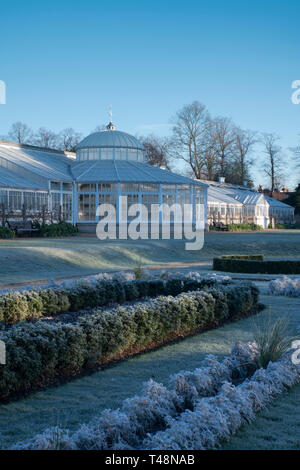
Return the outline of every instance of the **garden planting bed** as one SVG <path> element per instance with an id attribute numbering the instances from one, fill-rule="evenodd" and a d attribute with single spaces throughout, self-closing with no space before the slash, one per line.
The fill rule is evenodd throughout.
<path id="1" fill-rule="evenodd" d="M 228 276 L 208 275 L 201 276 L 197 273 L 191 272 L 185 275 L 176 272 L 173 276 L 166 273 L 161 275 L 163 278 L 146 273 L 145 278 L 136 280 L 134 274 L 129 272 L 120 272 L 113 274 L 103 273 L 75 280 L 71 280 L 52 285 L 47 285 L 42 288 L 32 288 L 32 286 L 19 290 L 6 290 L 0 294 L 0 324 L 11 325 L 26 320 L 34 320 L 44 317 L 55 316 L 71 312 L 77 312 L 83 309 L 105 306 L 115 304 L 121 304 L 142 299 L 146 297 L 156 297 L 160 295 L 175 295 L 180 293 L 221 284 L 227 284 L 231 281 Z"/>
<path id="2" fill-rule="evenodd" d="M 49 429 L 31 439 L 14 445 L 14 449 L 70 449 L 103 450 L 136 449 L 183 450 L 212 449 L 217 448 L 234 434 L 242 424 L 248 423 L 254 420 L 256 413 L 265 407 L 286 390 L 300 381 L 300 365 L 292 364 L 290 350 L 274 363 L 270 362 L 266 369 L 258 368 L 258 350 L 255 343 L 238 344 L 233 348 L 232 353 L 221 362 L 211 355 L 201 362 L 201 366 L 192 372 L 184 371 L 171 376 L 168 385 L 164 386 L 151 380 L 146 383 L 141 394 L 125 400 L 120 409 L 112 410 L 106 409 L 90 423 L 81 425 L 79 429 L 72 433 L 66 429 L 57 426 Z"/>
<path id="3" fill-rule="evenodd" d="M 220 325 L 225 322 L 230 321 L 256 313 L 259 309 L 257 288 L 251 283 L 240 281 L 227 281 L 220 282 L 209 280 L 199 282 L 191 280 L 174 279 L 171 281 L 140 281 L 139 285 L 145 289 L 151 287 L 159 294 L 161 288 L 170 292 L 170 288 L 175 295 L 160 296 L 154 299 L 108 310 L 93 310 L 84 316 L 78 316 L 76 321 L 47 322 L 43 321 L 17 323 L 0 332 L 0 339 L 6 343 L 6 364 L 0 367 L 0 399 L 5 400 L 19 397 L 36 389 L 43 388 L 94 369 L 99 365 L 124 358 L 137 353 L 154 348 L 173 340 Z M 130 283 L 110 283 L 106 291 L 123 296 L 124 291 L 132 292 L 137 285 L 137 281 Z M 95 293 L 99 287 L 78 286 L 73 300 L 82 302 L 82 295 L 88 302 L 90 293 Z M 48 290 L 37 294 L 43 296 Z M 48 304 L 57 307 L 58 303 Z M 53 300 L 53 292 L 49 297 Z"/>

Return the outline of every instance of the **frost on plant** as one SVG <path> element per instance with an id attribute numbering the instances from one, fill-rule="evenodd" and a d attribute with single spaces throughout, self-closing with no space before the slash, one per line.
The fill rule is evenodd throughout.
<path id="1" fill-rule="evenodd" d="M 287 389 L 300 381 L 300 368 L 295 367 L 291 361 L 288 353 L 279 361 L 269 364 L 267 369 L 258 369 L 252 377 L 236 387 L 229 383 L 225 383 L 218 394 L 214 396 L 197 400 L 193 411 L 185 411 L 176 419 L 170 419 L 169 428 L 164 431 L 160 431 L 153 435 L 148 435 L 143 444 L 143 448 L 165 450 L 179 450 L 212 449 L 218 447 L 224 440 L 228 440 L 242 424 L 251 422 L 254 418 L 256 413 L 263 408 L 277 396 Z"/>
<path id="2" fill-rule="evenodd" d="M 269 292 L 273 295 L 283 296 L 296 297 L 300 297 L 300 278 L 292 279 L 286 276 L 283 277 L 269 282 Z"/>
<path id="3" fill-rule="evenodd" d="M 241 374 L 247 375 L 250 363 L 253 369 L 256 363 L 255 354 L 255 346 L 251 343 L 244 345 L 238 343 L 233 349 L 232 355 L 220 362 L 213 356 L 209 356 L 201 363 L 201 367 L 192 372 L 184 372 L 171 376 L 168 388 L 152 380 L 145 384 L 141 394 L 124 401 L 121 409 L 113 410 L 105 410 L 90 423 L 82 425 L 70 438 L 68 431 L 64 431 L 60 439 L 60 445 L 63 449 L 67 445 L 72 449 L 134 449 L 141 448 L 143 441 L 148 435 L 153 434 L 165 429 L 184 412 L 189 409 L 193 411 L 200 397 L 212 397 L 222 388 L 224 382 L 230 381 L 232 377 Z M 46 448 L 50 449 L 55 448 L 55 431 L 50 429 L 23 444 L 19 444 L 16 448 L 33 449 Z"/>

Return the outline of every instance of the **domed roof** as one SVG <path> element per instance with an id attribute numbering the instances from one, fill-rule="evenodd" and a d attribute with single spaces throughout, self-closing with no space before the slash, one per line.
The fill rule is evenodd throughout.
<path id="1" fill-rule="evenodd" d="M 124 132 L 109 129 L 108 130 L 98 131 L 93 133 L 86 137 L 77 145 L 77 149 L 94 148 L 106 148 L 110 147 L 123 148 L 128 148 L 144 150 L 144 148 L 140 141 L 133 136 Z"/>

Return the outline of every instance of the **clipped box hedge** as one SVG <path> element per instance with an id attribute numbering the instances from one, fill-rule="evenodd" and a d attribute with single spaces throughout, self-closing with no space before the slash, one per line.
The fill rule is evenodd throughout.
<path id="1" fill-rule="evenodd" d="M 265 230 L 259 225 L 252 223 L 239 223 L 235 224 L 229 224 L 228 227 L 228 231 L 230 232 L 249 231 L 261 231 Z"/>
<path id="2" fill-rule="evenodd" d="M 218 271 L 239 273 L 270 274 L 300 274 L 300 261 L 294 260 L 271 260 L 265 261 L 251 260 L 235 259 L 217 258 L 213 258 L 213 269 Z"/>
<path id="3" fill-rule="evenodd" d="M 233 282 L 228 285 L 223 285 L 204 291 L 197 291 L 171 296 L 162 297 L 129 307 L 121 307 L 108 311 L 100 311 L 82 317 L 75 323 L 52 323 L 39 321 L 35 323 L 19 324 L 0 332 L 0 339 L 6 344 L 6 364 L 0 366 L 0 400 L 19 396 L 32 390 L 56 383 L 60 379 L 76 376 L 86 369 L 114 359 L 120 359 L 134 353 L 160 345 L 167 341 L 218 325 L 225 321 L 250 314 L 257 310 L 258 291 L 254 284 L 247 282 Z"/>
<path id="4" fill-rule="evenodd" d="M 232 255 L 222 255 L 221 258 L 224 259 L 238 259 L 249 260 L 253 260 L 264 261 L 264 256 L 263 254 L 249 255 L 243 255 L 236 254 Z"/>
<path id="5" fill-rule="evenodd" d="M 176 295 L 180 293 L 198 289 L 203 287 L 215 285 L 216 281 L 209 279 L 204 279 L 200 281 L 174 279 L 165 281 L 159 280 L 142 280 L 130 281 L 106 280 L 97 282 L 94 286 L 83 283 L 68 289 L 63 289 L 57 288 L 25 290 L 18 292 L 10 292 L 0 295 L 0 322 L 9 325 L 22 321 L 36 319 L 45 316 L 50 316 L 57 315 L 63 312 L 72 311 L 72 312 L 88 308 L 101 307 L 115 303 L 121 304 L 127 301 L 131 301 L 140 299 L 144 297 L 156 297 L 159 295 Z"/>

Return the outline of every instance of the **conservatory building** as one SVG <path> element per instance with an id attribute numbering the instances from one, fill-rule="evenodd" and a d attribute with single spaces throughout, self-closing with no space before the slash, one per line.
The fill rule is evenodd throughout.
<path id="1" fill-rule="evenodd" d="M 104 216 L 97 209 L 100 204 L 109 204 L 115 208 L 116 223 L 124 222 L 120 218 L 125 212 L 130 213 L 130 205 L 142 203 L 147 209 L 147 222 L 152 215 L 151 210 L 158 205 L 162 208 L 158 214 L 159 222 L 163 223 L 168 214 L 175 223 L 179 216 L 180 208 L 189 205 L 193 222 L 198 218 L 197 209 L 201 207 L 202 219 L 206 220 L 207 195 L 207 184 L 177 174 L 145 163 L 145 154 L 143 146 L 135 137 L 124 132 L 119 131 L 110 123 L 105 130 L 95 132 L 83 139 L 77 146 L 76 154 L 8 142 L 0 142 L 0 208 L 6 217 L 21 217 L 25 214 L 32 219 L 46 209 L 54 219 L 62 219 L 78 225 L 82 231 L 95 232 L 96 223 Z"/>
<path id="2" fill-rule="evenodd" d="M 247 187 L 230 184 L 225 182 L 224 178 L 220 178 L 221 182 L 209 181 L 208 194 L 208 224 L 211 225 L 221 222 L 226 225 L 239 223 L 256 224 L 265 229 L 277 223 L 290 224 L 294 224 L 294 208 L 282 202 L 266 196 L 264 194 Z"/>

